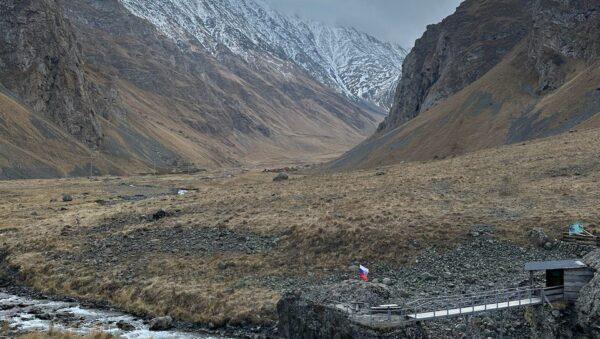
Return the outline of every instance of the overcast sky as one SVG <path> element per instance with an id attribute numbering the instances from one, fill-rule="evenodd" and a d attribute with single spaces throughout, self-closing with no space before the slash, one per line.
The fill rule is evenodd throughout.
<path id="1" fill-rule="evenodd" d="M 330 23 L 354 27 L 385 41 L 396 42 L 407 48 L 411 48 L 415 40 L 423 34 L 428 24 L 436 23 L 453 12 L 463 0 L 263 0 L 274 6 L 281 11 Z"/>

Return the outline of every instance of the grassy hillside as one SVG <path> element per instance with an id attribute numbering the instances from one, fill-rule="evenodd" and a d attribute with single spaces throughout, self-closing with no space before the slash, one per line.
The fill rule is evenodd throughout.
<path id="1" fill-rule="evenodd" d="M 557 237 L 569 223 L 579 219 L 592 231 L 600 231 L 598 203 L 600 196 L 600 129 L 565 134 L 547 139 L 480 151 L 446 160 L 406 163 L 377 169 L 331 174 L 295 174 L 287 182 L 273 183 L 272 174 L 237 171 L 216 171 L 200 175 L 180 176 L 12 181 L 0 183 L 3 202 L 0 206 L 0 245 L 6 256 L 5 264 L 17 266 L 21 282 L 47 292 L 109 301 L 127 310 L 156 315 L 169 314 L 180 319 L 218 324 L 247 322 L 268 323 L 274 319 L 274 307 L 283 289 L 326 281 L 338 281 L 355 276 L 347 267 L 355 262 L 365 263 L 373 272 L 413 264 L 417 255 L 432 247 L 442 252 L 459 244 L 468 237 L 474 225 L 493 225 L 497 238 L 525 245 L 530 228 L 541 227 L 552 237 Z M 73 194 L 74 202 L 61 202 L 62 192 Z M 175 194 L 180 187 L 190 190 L 185 196 Z"/>
<path id="2" fill-rule="evenodd" d="M 396 163 L 403 160 L 421 160 L 446 158 L 482 149 L 555 135 L 573 130 L 579 130 L 600 127 L 600 95 L 597 80 L 600 76 L 599 63 L 570 61 L 562 66 L 566 75 L 565 83 L 558 89 L 541 95 L 534 90 L 538 80 L 532 69 L 527 66 L 527 41 L 524 41 L 501 62 L 477 81 L 408 122 L 388 132 L 376 134 L 327 166 L 334 168 L 372 167 Z"/>

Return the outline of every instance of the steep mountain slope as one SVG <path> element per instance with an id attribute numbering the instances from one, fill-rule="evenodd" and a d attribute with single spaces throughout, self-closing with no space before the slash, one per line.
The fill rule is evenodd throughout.
<path id="1" fill-rule="evenodd" d="M 113 133 L 107 119 L 124 110 L 111 97 L 110 92 L 87 71 L 73 28 L 64 17 L 60 5 L 54 0 L 28 0 L 24 1 L 5 1 L 0 4 L 0 103 L 0 179 L 23 178 L 42 178 L 71 175 L 83 175 L 87 173 L 121 173 L 144 168 L 143 154 L 128 151 L 133 145 L 138 146 L 144 143 L 143 137 L 136 137 L 134 143 L 126 143 L 121 140 L 108 141 L 107 134 Z M 103 151 L 105 155 L 91 161 L 97 151 Z M 106 150 L 107 143 L 120 146 L 113 150 Z M 132 129 L 127 132 L 136 135 Z"/>
<path id="2" fill-rule="evenodd" d="M 215 166 L 230 166 L 242 163 L 273 161 L 288 161 L 339 152 L 343 147 L 358 142 L 374 128 L 378 112 L 352 103 L 316 81 L 306 72 L 292 64 L 280 62 L 266 65 L 258 71 L 237 56 L 222 50 L 220 59 L 216 60 L 194 41 L 190 41 L 187 48 L 181 48 L 163 36 L 147 21 L 132 15 L 117 1 L 67 0 L 64 9 L 75 26 L 81 41 L 88 41 L 83 46 L 83 53 L 90 66 L 98 73 L 109 74 L 123 104 L 131 114 L 144 116 L 146 128 L 154 129 L 154 138 L 168 144 L 189 159 L 204 159 L 205 164 Z"/>
<path id="3" fill-rule="evenodd" d="M 423 160 L 446 157 L 483 148 L 553 135 L 575 129 L 600 126 L 600 92 L 597 87 L 600 82 L 598 43 L 599 4 L 589 1 L 562 1 L 470 0 L 464 2 L 455 13 L 438 25 L 430 26 L 404 63 L 404 75 L 399 85 L 394 107 L 376 134 L 330 165 L 336 168 L 375 166 L 405 160 Z"/>
<path id="4" fill-rule="evenodd" d="M 224 166 L 251 166 L 322 160 L 336 155 L 361 141 L 373 131 L 381 116 L 377 108 L 352 101 L 319 82 L 300 66 L 274 58 L 259 68 L 225 49 L 220 51 L 218 60 L 196 40 L 189 40 L 186 46 L 178 45 L 146 20 L 131 14 L 120 1 L 65 0 L 63 9 L 55 0 L 2 3 L 0 23 L 3 29 L 0 59 L 4 67 L 0 68 L 0 91 L 11 105 L 0 105 L 0 113 L 12 133 L 3 134 L 0 162 L 4 178 L 41 177 L 86 174 L 91 166 L 94 173 L 126 174 L 151 171 L 154 166 L 164 172 L 183 167 L 214 168 Z M 72 148 L 73 152 L 48 152 L 58 142 L 60 151 Z"/>
<path id="5" fill-rule="evenodd" d="M 80 52 L 77 48 L 75 36 L 70 27 L 64 20 L 54 0 L 32 0 L 18 1 L 10 0 L 0 2 L 0 47 L 0 79 L 5 90 L 14 93 L 36 112 L 41 112 L 52 121 L 80 140 L 92 146 L 98 146 L 102 139 L 102 133 L 97 117 L 97 106 L 92 102 L 90 84 L 82 68 L 83 61 Z"/>
<path id="6" fill-rule="evenodd" d="M 391 94 L 395 89 L 400 73 L 400 66 L 406 51 L 399 46 L 383 42 L 350 28 L 334 27 L 293 17 L 286 17 L 259 0 L 236 0 L 216 1 L 212 0 L 156 1 L 122 0 L 133 13 L 150 21 L 169 37 L 183 44 L 196 40 L 213 54 L 218 57 L 224 48 L 243 58 L 258 67 L 265 64 L 290 60 L 305 69 L 321 82 L 353 98 L 365 100 L 387 109 L 391 104 Z"/>

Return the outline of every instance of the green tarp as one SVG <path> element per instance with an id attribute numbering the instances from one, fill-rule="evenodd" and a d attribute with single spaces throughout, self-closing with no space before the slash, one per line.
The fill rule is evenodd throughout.
<path id="1" fill-rule="evenodd" d="M 574 223 L 569 226 L 569 234 L 572 235 L 576 235 L 581 234 L 584 232 L 584 228 L 582 224 L 578 222 L 576 223 Z"/>

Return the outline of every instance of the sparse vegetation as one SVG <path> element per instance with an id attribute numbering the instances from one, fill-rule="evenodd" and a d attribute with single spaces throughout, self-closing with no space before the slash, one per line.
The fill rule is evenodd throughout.
<path id="1" fill-rule="evenodd" d="M 287 182 L 273 183 L 271 173 L 238 171 L 231 178 L 219 172 L 204 173 L 200 176 L 181 176 L 13 181 L 0 183 L 3 201 L 0 205 L 0 244 L 9 254 L 6 262 L 19 268 L 23 283 L 46 292 L 108 301 L 127 310 L 150 315 L 170 315 L 178 319 L 215 324 L 268 323 L 274 319 L 274 308 L 282 290 L 289 287 L 300 287 L 327 278 L 339 280 L 355 276 L 347 267 L 356 262 L 367 263 L 373 272 L 386 265 L 409 265 L 424 249 L 432 247 L 442 250 L 456 245 L 466 238 L 474 225 L 493 225 L 498 237 L 518 243 L 526 243 L 528 230 L 540 226 L 553 239 L 573 220 L 582 220 L 590 231 L 598 230 L 600 215 L 598 208 L 600 170 L 600 131 L 594 130 L 527 144 L 487 150 L 455 158 L 425 163 L 408 163 L 380 169 L 387 174 L 377 176 L 375 170 L 328 174 L 295 173 Z M 586 167 L 576 175 L 550 175 L 551 171 L 578 164 Z M 171 213 L 158 221 L 147 217 L 162 208 Z M 182 196 L 164 193 L 179 187 L 195 188 Z M 62 203 L 61 194 L 67 190 L 73 195 L 73 202 Z M 136 192 L 143 192 L 143 197 L 127 200 Z"/>

